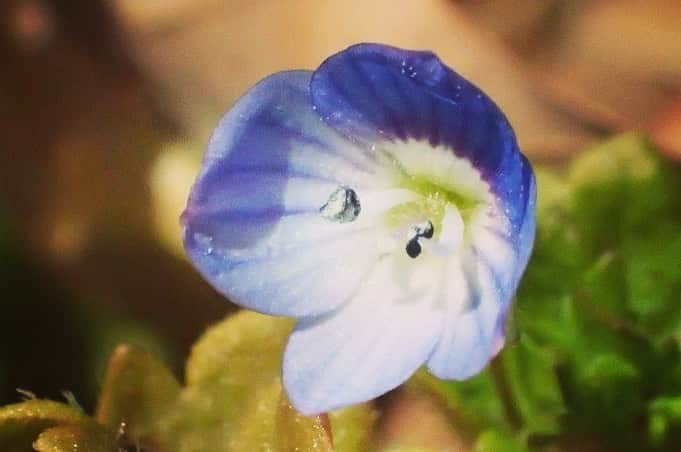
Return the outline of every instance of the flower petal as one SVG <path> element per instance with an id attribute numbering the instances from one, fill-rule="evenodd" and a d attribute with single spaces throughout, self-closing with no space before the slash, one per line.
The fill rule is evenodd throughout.
<path id="1" fill-rule="evenodd" d="M 319 210 L 340 185 L 351 185 L 359 194 L 367 218 L 372 209 L 371 195 L 386 187 L 391 176 L 366 150 L 352 145 L 322 122 L 310 104 L 309 87 L 311 72 L 296 71 L 277 74 L 264 80 L 244 96 L 222 121 L 211 139 L 202 170 L 194 186 L 182 219 L 186 250 L 202 274 L 218 290 L 236 303 L 265 313 L 298 316 L 320 314 L 336 307 L 344 302 L 375 258 L 368 244 L 372 239 L 371 225 L 364 221 L 349 223 L 343 227 L 320 217 Z M 337 280 L 330 282 L 319 274 L 330 275 Z M 357 248 L 368 250 L 364 253 L 356 253 Z"/>
<path id="2" fill-rule="evenodd" d="M 303 413 L 309 415 L 368 400 L 387 392 L 403 382 L 423 364 L 432 351 L 440 333 L 444 306 L 439 296 L 439 286 L 433 283 L 433 276 L 440 278 L 442 274 L 433 275 L 432 270 L 438 268 L 427 261 L 416 265 L 406 255 L 385 257 L 379 261 L 353 299 L 339 311 L 322 317 L 300 320 L 291 336 L 284 355 L 283 382 L 291 401 Z"/>
<path id="3" fill-rule="evenodd" d="M 313 103 L 325 121 L 348 137 L 364 137 L 364 141 L 377 141 L 377 137 L 395 140 L 428 140 L 433 146 L 446 145 L 457 155 L 469 159 L 479 170 L 485 180 L 502 182 L 515 175 L 520 165 L 514 134 L 504 115 L 492 101 L 474 85 L 446 66 L 432 52 L 403 50 L 376 44 L 358 44 L 327 59 L 313 75 L 311 90 Z"/>
<path id="4" fill-rule="evenodd" d="M 437 378 L 462 380 L 479 373 L 496 353 L 499 341 L 497 324 L 503 309 L 503 296 L 495 285 L 495 277 L 490 268 L 476 261 L 473 256 L 469 256 L 458 271 L 452 273 L 449 280 L 449 293 L 450 301 L 447 306 L 442 334 L 438 343 L 428 361 L 428 368 Z M 452 300 L 459 300 L 454 304 Z"/>
<path id="5" fill-rule="evenodd" d="M 530 171 L 525 190 L 527 199 L 522 214 L 523 222 L 518 226 L 511 224 L 503 213 L 504 203 L 480 213 L 484 218 L 475 220 L 469 237 L 470 243 L 466 253 L 460 258 L 461 266 L 450 272 L 448 297 L 450 301 L 442 335 L 428 363 L 429 370 L 439 378 L 462 380 L 479 373 L 503 346 L 505 339 L 505 325 L 511 299 L 517 288 L 521 276 L 527 264 L 534 239 L 535 219 L 533 214 L 536 190 L 534 177 Z"/>

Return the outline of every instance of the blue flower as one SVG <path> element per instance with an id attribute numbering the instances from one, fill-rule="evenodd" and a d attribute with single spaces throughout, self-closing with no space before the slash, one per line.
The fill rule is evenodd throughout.
<path id="1" fill-rule="evenodd" d="M 377 44 L 359 44 L 328 58 L 316 71 L 295 71 L 276 73 L 254 86 L 223 118 L 214 133 L 182 219 L 186 251 L 197 268 L 216 289 L 237 304 L 267 314 L 298 318 L 283 357 L 283 384 L 294 406 L 303 414 L 314 414 L 372 399 L 399 385 L 424 363 L 437 378 L 461 380 L 479 373 L 504 344 L 504 322 L 513 296 L 530 255 L 535 232 L 535 179 L 529 163 L 518 149 L 514 133 L 504 115 L 488 97 L 429 52 L 408 51 Z"/>

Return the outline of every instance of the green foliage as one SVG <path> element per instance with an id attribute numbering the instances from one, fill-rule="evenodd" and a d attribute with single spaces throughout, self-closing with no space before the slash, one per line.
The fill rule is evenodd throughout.
<path id="1" fill-rule="evenodd" d="M 502 366 L 510 395 L 515 402 L 515 406 L 524 428 L 522 432 L 526 434 L 555 435 L 561 430 L 560 419 L 566 410 L 553 364 L 549 353 L 542 349 L 528 336 L 523 336 L 518 345 L 510 346 L 502 357 Z"/>
<path id="2" fill-rule="evenodd" d="M 528 449 L 516 438 L 505 432 L 497 430 L 486 430 L 480 434 L 474 445 L 473 450 L 475 452 L 526 452 Z"/>
<path id="3" fill-rule="evenodd" d="M 180 392 L 180 385 L 172 374 L 166 367 L 147 352 L 135 346 L 121 345 L 114 352 L 109 362 L 95 417 L 99 423 L 114 431 L 120 430 L 126 441 L 135 445 L 149 446 L 155 443 L 154 437 L 156 424 L 174 404 Z"/>
<path id="4" fill-rule="evenodd" d="M 186 373 L 187 385 L 182 391 L 176 406 L 159 424 L 160 436 L 166 438 L 169 448 L 178 452 L 210 450 L 244 450 L 245 444 L 262 444 L 265 450 L 274 448 L 276 419 L 282 391 L 279 382 L 280 362 L 285 340 L 292 326 L 290 320 L 266 317 L 250 312 L 241 312 L 209 330 L 195 346 L 188 361 Z"/>
<path id="5" fill-rule="evenodd" d="M 118 452 L 115 438 L 108 432 L 98 426 L 92 425 L 87 426 L 82 425 L 63 425 L 46 429 L 41 433 L 33 444 L 33 448 L 37 451 L 42 452 L 62 452 L 69 451 L 76 452 L 80 451 L 97 452 Z"/>
<path id="6" fill-rule="evenodd" d="M 33 450 L 59 452 L 81 450 L 94 451 L 117 451 L 121 448 L 160 451 L 249 451 L 253 450 L 282 451 L 302 450 L 314 452 L 368 450 L 370 442 L 369 434 L 375 418 L 374 410 L 368 405 L 362 405 L 315 417 L 305 417 L 295 411 L 282 389 L 279 376 L 283 346 L 292 326 L 291 321 L 248 312 L 240 312 L 210 329 L 194 348 L 187 365 L 187 385 L 182 387 L 164 365 L 148 353 L 134 346 L 123 345 L 118 347 L 110 359 L 95 417 L 91 418 L 73 405 L 43 400 L 32 400 L 0 409 L 0 443 L 4 450 L 16 451 Z"/>
<path id="7" fill-rule="evenodd" d="M 600 448 L 635 450 L 669 450 L 681 442 L 681 227 L 681 176 L 678 170 L 655 153 L 643 137 L 631 133 L 607 142 L 579 155 L 563 173 L 538 168 L 538 228 L 533 256 L 519 291 L 512 317 L 521 337 L 518 344 L 509 344 L 491 368 L 467 382 L 430 382 L 430 387 L 463 417 L 459 422 L 480 432 L 474 450 L 571 449 L 595 443 Z"/>
<path id="8" fill-rule="evenodd" d="M 18 452 L 36 450 L 45 451 L 64 452 L 74 450 L 74 445 L 83 445 L 80 450 L 105 451 L 116 452 L 110 436 L 98 425 L 79 409 L 70 405 L 46 400 L 31 399 L 21 403 L 10 405 L 0 408 L 0 443 L 5 451 Z M 59 444 L 68 446 L 60 448 Z M 70 440 L 65 442 L 66 437 Z"/>

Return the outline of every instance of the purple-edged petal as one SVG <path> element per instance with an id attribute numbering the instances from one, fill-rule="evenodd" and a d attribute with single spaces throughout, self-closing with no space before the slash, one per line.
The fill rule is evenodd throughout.
<path id="1" fill-rule="evenodd" d="M 265 313 L 295 316 L 313 315 L 325 312 L 343 303 L 376 257 L 368 246 L 373 240 L 371 225 L 359 222 L 342 225 L 322 219 L 318 211 L 339 186 L 348 184 L 363 194 L 387 185 L 388 174 L 366 150 L 353 146 L 321 121 L 311 106 L 309 94 L 310 72 L 297 71 L 277 74 L 263 81 L 245 95 L 220 123 L 210 142 L 202 170 L 193 188 L 183 219 L 185 247 L 192 260 L 207 280 L 218 290 L 238 304 Z M 320 275 L 337 278 L 337 285 L 325 284 Z M 357 253 L 358 247 L 369 252 Z"/>
<path id="2" fill-rule="evenodd" d="M 352 140 L 363 142 L 412 139 L 427 141 L 433 146 L 442 145 L 448 147 L 458 156 L 468 159 L 477 169 L 496 195 L 509 201 L 508 215 L 512 222 L 520 225 L 516 205 L 524 205 L 527 199 L 516 190 L 523 182 L 522 164 L 514 134 L 506 118 L 493 101 L 475 86 L 445 65 L 432 52 L 404 50 L 378 44 L 360 44 L 349 48 L 327 59 L 313 75 L 311 90 L 313 104 L 326 122 Z"/>
<path id="3" fill-rule="evenodd" d="M 430 266 L 416 265 L 405 256 L 383 258 L 368 276 L 349 304 L 337 312 L 323 317 L 300 320 L 290 338 L 284 355 L 283 382 L 289 397 L 296 408 L 306 415 L 316 414 L 374 398 L 394 388 L 403 382 L 422 365 L 430 354 L 441 330 L 443 305 L 439 297 L 439 286 L 434 284 Z"/>

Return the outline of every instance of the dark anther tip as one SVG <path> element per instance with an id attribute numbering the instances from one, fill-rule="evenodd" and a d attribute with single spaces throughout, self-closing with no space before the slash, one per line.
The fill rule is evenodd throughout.
<path id="1" fill-rule="evenodd" d="M 420 255 L 422 249 L 418 241 L 418 237 L 417 239 L 416 237 L 410 240 L 409 240 L 405 248 L 407 255 L 412 258 L 415 258 Z"/>

